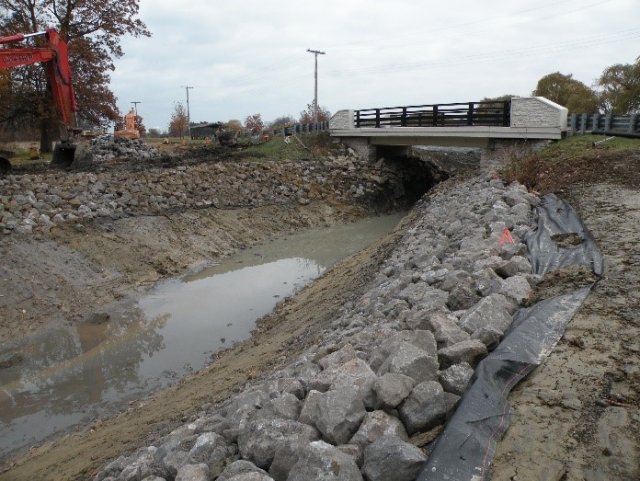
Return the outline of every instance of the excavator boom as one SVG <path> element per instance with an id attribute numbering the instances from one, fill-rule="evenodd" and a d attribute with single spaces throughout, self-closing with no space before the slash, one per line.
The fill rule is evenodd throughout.
<path id="1" fill-rule="evenodd" d="M 76 152 L 76 145 L 70 140 L 76 125 L 75 113 L 78 109 L 73 85 L 67 45 L 55 29 L 47 29 L 46 31 L 29 34 L 17 34 L 0 38 L 0 45 L 18 43 L 37 36 L 46 36 L 46 46 L 40 47 L 22 47 L 0 48 L 0 68 L 8 69 L 38 63 L 44 63 L 54 103 L 59 113 L 64 128 L 62 132 L 62 142 L 54 152 L 53 163 L 68 166 L 73 163 Z"/>

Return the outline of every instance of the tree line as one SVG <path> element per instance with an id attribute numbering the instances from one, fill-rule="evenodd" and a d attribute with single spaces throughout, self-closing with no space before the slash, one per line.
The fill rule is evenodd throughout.
<path id="1" fill-rule="evenodd" d="M 121 38 L 127 34 L 136 37 L 152 35 L 145 24 L 139 17 L 139 0 L 18 0 L 0 0 L 0 35 L 36 32 L 53 25 L 68 44 L 79 110 L 79 127 L 93 127 L 119 121 L 123 118 L 116 105 L 116 97 L 110 87 L 110 73 L 115 69 L 114 60 L 122 56 Z M 547 97 L 574 112 L 626 114 L 640 111 L 640 57 L 634 63 L 610 65 L 590 87 L 568 74 L 556 72 L 544 76 L 538 82 L 532 94 Z M 39 134 L 42 152 L 50 151 L 56 132 L 58 114 L 52 104 L 48 82 L 41 65 L 33 65 L 0 72 L 0 132 L 23 132 L 27 135 Z M 169 134 L 184 135 L 188 128 L 184 106 L 177 103 L 168 127 Z M 259 113 L 246 118 L 244 124 L 237 120 L 225 122 L 226 128 L 233 129 L 240 128 L 253 134 L 266 128 Z M 316 113 L 312 102 L 301 112 L 297 122 L 312 123 Z M 292 116 L 284 116 L 272 122 L 268 127 L 273 128 L 296 123 Z M 320 107 L 317 121 L 329 120 L 329 111 Z M 140 129 L 145 129 L 140 116 L 136 121 Z M 42 39 L 35 39 L 35 46 L 42 46 Z"/>
<path id="2" fill-rule="evenodd" d="M 317 116 L 315 111 L 314 104 L 310 103 L 300 114 L 297 120 L 293 117 L 289 115 L 281 116 L 270 122 L 266 122 L 262 119 L 262 115 L 258 113 L 247 116 L 243 124 L 240 120 L 232 119 L 226 122 L 218 122 L 213 124 L 217 130 L 225 131 L 229 131 L 236 135 L 248 134 L 249 135 L 258 135 L 267 130 L 274 130 L 293 125 L 297 123 L 304 124 L 310 124 L 314 122 L 325 122 L 329 120 L 331 116 L 330 111 L 324 107 L 319 106 Z M 189 122 L 186 109 L 181 102 L 177 102 L 174 107 L 166 133 L 172 137 L 183 137 L 188 133 Z M 191 123 L 191 127 L 196 127 L 201 124 Z M 161 133 L 154 130 L 153 135 L 161 135 Z"/>
<path id="3" fill-rule="evenodd" d="M 591 87 L 573 78 L 572 74 L 564 74 L 557 72 L 546 75 L 539 80 L 533 94 L 539 96 L 543 96 L 567 108 L 570 112 L 579 113 L 600 113 L 621 115 L 635 113 L 640 110 L 640 56 L 633 64 L 616 64 L 605 68 L 600 76 Z"/>

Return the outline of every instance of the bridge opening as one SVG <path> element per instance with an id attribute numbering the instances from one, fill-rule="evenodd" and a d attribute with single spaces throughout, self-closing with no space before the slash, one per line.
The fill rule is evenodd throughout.
<path id="1" fill-rule="evenodd" d="M 400 180 L 398 185 L 401 191 L 397 193 L 400 196 L 405 207 L 410 207 L 418 201 L 425 194 L 438 183 L 448 178 L 450 175 L 428 159 L 418 155 L 412 149 L 392 147 L 378 147 L 378 162 L 384 162 L 391 168 L 398 173 Z"/>

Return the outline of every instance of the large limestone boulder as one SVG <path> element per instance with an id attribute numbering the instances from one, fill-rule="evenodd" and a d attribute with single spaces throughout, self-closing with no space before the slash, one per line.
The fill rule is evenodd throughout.
<path id="1" fill-rule="evenodd" d="M 400 438 L 395 436 L 390 435 L 381 437 L 375 442 L 367 447 L 364 452 L 364 456 L 363 473 L 368 481 L 414 481 L 426 459 L 425 455 L 420 449 Z"/>

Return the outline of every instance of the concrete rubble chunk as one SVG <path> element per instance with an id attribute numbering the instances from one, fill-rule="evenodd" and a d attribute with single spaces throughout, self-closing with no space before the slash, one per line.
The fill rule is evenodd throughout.
<path id="1" fill-rule="evenodd" d="M 351 344 L 347 344 L 339 350 L 327 355 L 319 360 L 318 364 L 325 370 L 338 367 L 344 364 L 349 361 L 355 360 L 358 357 L 354 348 Z"/>
<path id="2" fill-rule="evenodd" d="M 307 424 L 311 426 L 315 426 L 315 420 L 319 408 L 319 404 L 323 393 L 315 390 L 311 390 L 304 401 L 301 412 L 299 416 L 298 421 L 302 423 Z"/>
<path id="3" fill-rule="evenodd" d="M 340 451 L 354 459 L 358 467 L 361 468 L 363 463 L 363 449 L 361 446 L 353 444 L 344 444 L 336 447 Z"/>
<path id="4" fill-rule="evenodd" d="M 529 282 L 526 277 L 520 275 L 516 275 L 503 280 L 502 283 L 500 293 L 511 299 L 515 300 L 518 304 L 522 305 L 526 303 L 532 294 L 532 290 Z"/>
<path id="5" fill-rule="evenodd" d="M 461 362 L 463 363 L 453 365 L 440 372 L 439 380 L 445 392 L 452 393 L 461 396 L 464 392 L 474 372 L 473 368 L 466 362 Z"/>
<path id="6" fill-rule="evenodd" d="M 323 438 L 335 445 L 347 443 L 359 427 L 366 413 L 362 395 L 358 391 L 351 388 L 346 387 L 338 390 L 332 390 L 325 393 L 315 394 L 312 399 L 308 399 L 299 418 L 305 422 L 309 421 L 321 433 Z"/>
<path id="7" fill-rule="evenodd" d="M 474 280 L 473 286 L 480 296 L 485 297 L 493 293 L 498 293 L 502 286 L 502 278 L 492 269 L 487 268 L 474 272 L 473 276 Z"/>
<path id="8" fill-rule="evenodd" d="M 407 342 L 400 342 L 385 361 L 377 372 L 379 376 L 389 373 L 403 374 L 410 377 L 419 383 L 423 381 L 432 380 L 437 377 L 438 363 L 436 359 L 423 350 Z"/>
<path id="9" fill-rule="evenodd" d="M 410 307 L 419 307 L 423 310 L 436 310 L 441 308 L 446 304 L 448 296 L 447 292 L 435 288 L 431 286 L 426 282 L 419 282 L 411 284 L 402 290 L 398 295 L 399 298 L 407 302 Z"/>
<path id="10" fill-rule="evenodd" d="M 362 471 L 365 477 L 369 481 L 414 481 L 423 465 L 426 460 L 426 456 L 420 449 L 404 440 L 392 435 L 388 435 L 380 438 L 365 449 L 364 454 L 364 462 Z"/>
<path id="11" fill-rule="evenodd" d="M 441 349 L 438 353 L 441 366 L 445 369 L 455 364 L 459 364 L 464 362 L 469 364 L 475 366 L 480 359 L 486 356 L 488 352 L 486 347 L 481 341 L 474 339 L 470 339 Z"/>
<path id="12" fill-rule="evenodd" d="M 414 379 L 403 374 L 393 373 L 387 373 L 375 379 L 374 390 L 376 394 L 377 402 L 377 407 L 383 409 L 394 409 L 408 396 L 416 383 Z"/>
<path id="13" fill-rule="evenodd" d="M 188 454 L 190 462 L 194 464 L 204 463 L 208 466 L 211 476 L 218 476 L 222 471 L 228 458 L 234 454 L 234 450 L 228 446 L 223 437 L 213 432 L 202 433 L 197 439 L 196 442 Z"/>
<path id="14" fill-rule="evenodd" d="M 489 327 L 484 327 L 477 330 L 472 334 L 471 338 L 476 339 L 480 341 L 486 346 L 488 351 L 491 351 L 497 347 L 502 339 L 503 335 L 503 332 L 495 328 L 488 326 Z"/>
<path id="15" fill-rule="evenodd" d="M 500 294 L 492 294 L 480 300 L 472 309 L 471 307 L 460 319 L 459 326 L 466 331 L 471 334 L 481 328 L 490 327 L 504 332 L 511 324 L 512 318 L 506 307 L 509 303 L 504 296 Z"/>
<path id="16" fill-rule="evenodd" d="M 437 381 L 426 381 L 415 386 L 411 393 L 399 408 L 400 417 L 409 435 L 432 428 L 442 423 L 447 412 L 444 393 L 442 386 Z"/>
<path id="17" fill-rule="evenodd" d="M 522 256 L 515 256 L 505 262 L 503 262 L 496 267 L 496 273 L 503 277 L 509 277 L 514 276 L 519 274 L 523 275 L 532 273 L 532 267 L 528 259 Z"/>
<path id="18" fill-rule="evenodd" d="M 266 383 L 261 389 L 269 395 L 269 397 L 275 397 L 282 394 L 293 394 L 300 400 L 304 399 L 306 392 L 303 385 L 298 379 L 291 377 L 282 377 Z"/>
<path id="19" fill-rule="evenodd" d="M 374 442 L 381 437 L 387 435 L 392 435 L 404 440 L 408 440 L 408 436 L 404 427 L 400 420 L 390 415 L 383 411 L 379 411 L 367 412 L 358 430 L 348 443 L 364 447 Z"/>
<path id="20" fill-rule="evenodd" d="M 362 475 L 355 462 L 352 457 L 345 454 L 333 446 L 322 441 L 316 441 L 309 444 L 305 449 L 300 459 L 292 468 L 286 481 L 363 481 Z"/>
<path id="21" fill-rule="evenodd" d="M 207 465 L 203 463 L 197 464 L 188 464 L 181 467 L 177 472 L 175 479 L 175 481 L 209 481 L 209 469 Z"/>
<path id="22" fill-rule="evenodd" d="M 238 445 L 242 458 L 250 461 L 262 469 L 268 469 L 278 448 L 286 444 L 297 445 L 305 444 L 319 438 L 316 430 L 310 426 L 296 421 L 281 419 L 260 419 L 250 423 L 238 436 Z"/>
<path id="23" fill-rule="evenodd" d="M 433 333 L 427 330 L 406 330 L 390 333 L 387 337 L 382 339 L 379 347 L 370 355 L 369 364 L 373 371 L 377 371 L 390 355 L 396 350 L 398 345 L 402 342 L 407 342 L 422 350 L 432 357 L 437 357 L 437 344 Z"/>
<path id="24" fill-rule="evenodd" d="M 457 322 L 457 318 L 451 314 L 443 312 L 437 312 L 430 315 L 429 322 L 430 327 L 434 333 L 436 341 L 439 347 L 446 347 L 461 342 L 470 338 L 469 334 L 458 327 Z"/>
<path id="25" fill-rule="evenodd" d="M 298 420 L 302 407 L 302 402 L 294 394 L 286 393 L 274 399 L 259 412 L 259 417 L 271 416 L 285 419 Z"/>
<path id="26" fill-rule="evenodd" d="M 376 375 L 365 361 L 359 358 L 355 358 L 341 365 L 337 365 L 329 368 L 321 372 L 313 379 L 309 383 L 309 388 L 318 391 L 337 390 L 344 388 L 357 389 L 361 396 L 366 406 L 371 407 L 375 401 L 373 389 L 373 384 L 376 379 Z"/>
<path id="27" fill-rule="evenodd" d="M 261 473 L 257 472 L 248 472 L 246 473 L 242 473 L 228 479 L 228 481 L 275 481 L 273 478 L 266 474 Z"/>
<path id="28" fill-rule="evenodd" d="M 475 288 L 468 284 L 462 284 L 453 288 L 450 292 L 447 302 L 447 307 L 452 311 L 469 309 L 479 301 L 480 297 Z"/>
<path id="29" fill-rule="evenodd" d="M 265 471 L 259 468 L 249 461 L 243 460 L 238 460 L 228 465 L 227 465 L 216 481 L 228 481 L 234 477 L 241 474 L 252 473 L 256 473 L 264 475 L 268 475 Z"/>
<path id="30" fill-rule="evenodd" d="M 142 448 L 130 459 L 134 460 L 124 467 L 117 478 L 120 481 L 132 481 L 153 475 L 166 478 L 172 475 L 164 464 L 162 460 L 165 456 L 166 452 L 162 449 L 151 446 L 147 448 Z"/>

